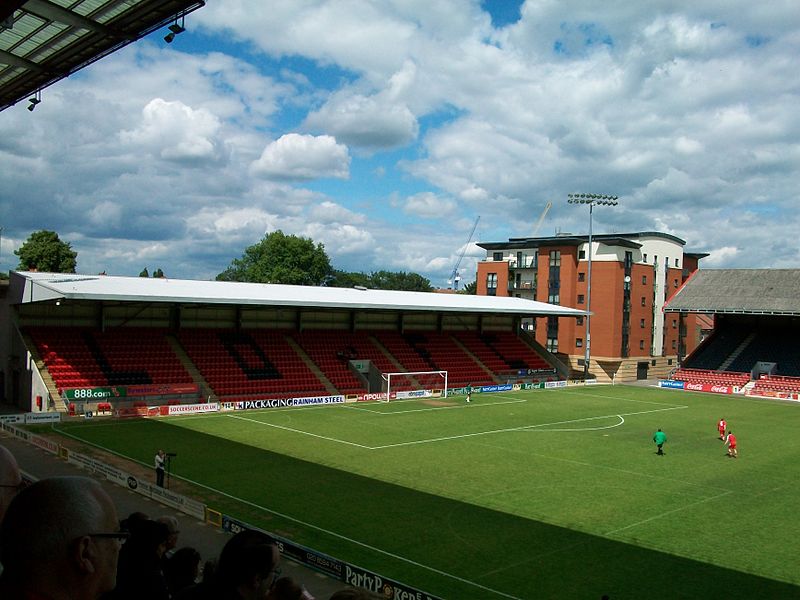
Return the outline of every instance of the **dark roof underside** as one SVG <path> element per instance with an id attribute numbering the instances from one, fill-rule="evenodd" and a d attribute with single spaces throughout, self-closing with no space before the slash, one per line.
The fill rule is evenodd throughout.
<path id="1" fill-rule="evenodd" d="M 696 272 L 665 306 L 664 312 L 676 312 L 730 314 L 800 315 L 800 269 L 704 269 Z"/>
<path id="2" fill-rule="evenodd" d="M 0 111 L 7 108 L 103 57 L 203 6 L 203 0 L 4 0 L 0 4 Z"/>

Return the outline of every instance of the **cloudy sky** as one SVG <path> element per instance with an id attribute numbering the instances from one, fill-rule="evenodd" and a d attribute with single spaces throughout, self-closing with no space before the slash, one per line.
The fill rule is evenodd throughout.
<path id="1" fill-rule="evenodd" d="M 800 11 L 795 0 L 756 3 L 737 0 L 648 1 L 504 0 L 212 0 L 186 19 L 187 31 L 167 45 L 160 31 L 48 88 L 34 112 L 23 102 L 0 113 L 0 271 L 18 266 L 13 252 L 34 230 L 53 229 L 78 252 L 78 272 L 129 275 L 161 267 L 169 277 L 212 279 L 266 233 L 279 229 L 323 243 L 335 268 L 354 271 L 397 270 L 419 272 L 443 288 L 463 250 L 463 282 L 474 280 L 475 260 L 484 254 L 473 243 L 532 235 L 548 202 L 553 203 L 537 234 L 588 232 L 588 210 L 565 202 L 570 191 L 619 195 L 619 207 L 594 210 L 594 233 L 662 231 L 685 239 L 689 251 L 709 252 L 704 267 L 800 268 Z M 480 217 L 472 245 L 464 247 L 476 218 Z"/>

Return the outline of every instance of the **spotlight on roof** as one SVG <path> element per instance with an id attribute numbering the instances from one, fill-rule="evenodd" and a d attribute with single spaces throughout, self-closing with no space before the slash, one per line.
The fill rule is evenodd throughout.
<path id="1" fill-rule="evenodd" d="M 37 91 L 34 97 L 29 98 L 29 103 L 30 103 L 27 108 L 29 111 L 33 111 L 38 104 L 41 103 L 41 96 L 40 92 Z"/>
<path id="2" fill-rule="evenodd" d="M 175 36 L 186 31 L 184 24 L 184 19 L 182 16 L 180 25 L 177 20 L 172 24 L 168 28 L 170 32 L 164 38 L 164 42 L 171 43 L 175 38 Z"/>

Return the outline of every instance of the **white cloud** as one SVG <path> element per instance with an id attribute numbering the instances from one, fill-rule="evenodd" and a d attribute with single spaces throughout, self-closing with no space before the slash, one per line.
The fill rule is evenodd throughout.
<path id="1" fill-rule="evenodd" d="M 409 197 L 404 200 L 396 201 L 405 213 L 415 215 L 424 218 L 446 218 L 454 214 L 457 209 L 455 201 L 449 198 L 444 198 L 430 192 L 423 192 Z"/>
<path id="2" fill-rule="evenodd" d="M 278 180 L 310 180 L 329 177 L 341 179 L 349 178 L 350 157 L 346 146 L 337 143 L 334 137 L 326 135 L 315 136 L 290 133 L 267 145 L 258 160 L 254 161 L 249 170 L 255 175 Z"/>
<path id="3" fill-rule="evenodd" d="M 221 126 L 219 120 L 205 109 L 195 110 L 179 101 L 169 102 L 156 97 L 143 108 L 141 122 L 135 130 L 121 132 L 119 141 L 142 149 L 151 153 L 155 156 L 168 160 L 193 163 L 211 160 L 218 158 L 219 152 L 216 138 Z"/>

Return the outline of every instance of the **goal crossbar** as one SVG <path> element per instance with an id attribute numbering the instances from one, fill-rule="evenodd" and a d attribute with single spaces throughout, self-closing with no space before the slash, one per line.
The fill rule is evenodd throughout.
<path id="1" fill-rule="evenodd" d="M 382 400 L 389 402 L 393 394 L 397 397 L 413 397 L 417 395 L 421 392 L 429 392 L 432 394 L 438 390 L 442 397 L 447 397 L 448 370 L 434 370 L 432 371 L 396 372 L 382 373 L 382 377 L 386 383 L 385 397 Z M 442 387 L 426 387 L 430 384 L 438 383 Z M 411 389 L 401 389 L 410 386 Z M 405 387 L 400 381 L 405 382 Z"/>

